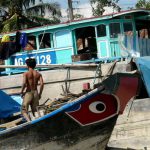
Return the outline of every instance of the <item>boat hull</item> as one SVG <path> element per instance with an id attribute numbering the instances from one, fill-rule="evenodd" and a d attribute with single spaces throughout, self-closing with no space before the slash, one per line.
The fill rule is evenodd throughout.
<path id="1" fill-rule="evenodd" d="M 51 149 L 53 146 L 53 149 L 60 150 L 69 149 L 67 150 L 83 149 L 98 150 L 105 149 L 106 146 L 116 121 L 117 116 L 114 117 L 106 121 L 86 126 L 81 126 L 66 114 L 62 111 L 61 113 L 34 124 L 31 123 L 23 127 L 18 126 L 17 130 L 13 130 L 6 133 L 0 136 L 0 149 L 3 150 L 11 150 L 32 149 L 38 149 L 36 148 L 42 149 L 45 145 L 45 149 Z"/>

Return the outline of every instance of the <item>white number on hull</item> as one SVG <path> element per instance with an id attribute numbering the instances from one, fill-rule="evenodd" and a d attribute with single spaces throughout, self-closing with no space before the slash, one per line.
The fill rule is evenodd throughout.
<path id="1" fill-rule="evenodd" d="M 51 56 L 49 55 L 43 55 L 39 56 L 36 56 L 37 65 L 38 64 L 43 64 L 41 65 L 47 64 L 51 64 Z M 14 63 L 14 65 L 19 65 L 17 66 L 24 65 L 25 60 L 29 58 L 27 56 L 24 60 L 24 58 L 15 58 Z M 36 57 L 32 57 L 30 58 L 34 58 Z"/>

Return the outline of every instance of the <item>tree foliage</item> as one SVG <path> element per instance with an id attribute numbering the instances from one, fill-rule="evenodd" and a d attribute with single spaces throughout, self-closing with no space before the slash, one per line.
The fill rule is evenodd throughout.
<path id="1" fill-rule="evenodd" d="M 113 6 L 113 8 L 117 9 L 119 12 L 121 8 L 120 8 L 117 4 L 119 0 L 90 0 L 90 3 L 92 7 L 92 11 L 94 16 L 101 16 L 105 10 L 104 7 L 108 6 L 107 7 Z"/>
<path id="2" fill-rule="evenodd" d="M 150 0 L 145 1 L 147 0 L 138 0 L 137 5 L 136 3 L 136 8 L 141 8 L 150 9 Z"/>
<path id="3" fill-rule="evenodd" d="M 31 27 L 39 26 L 48 24 L 52 24 L 60 22 L 61 13 L 59 4 L 57 3 L 44 3 L 43 0 L 39 0 L 37 3 L 37 0 L 0 0 L 0 24 L 1 30 L 0 32 L 8 32 L 16 30 L 18 30 Z M 44 18 L 47 12 L 48 16 L 49 14 L 48 18 Z"/>
<path id="4" fill-rule="evenodd" d="M 84 18 L 84 16 L 80 14 L 74 14 L 74 19 L 76 20 Z"/>

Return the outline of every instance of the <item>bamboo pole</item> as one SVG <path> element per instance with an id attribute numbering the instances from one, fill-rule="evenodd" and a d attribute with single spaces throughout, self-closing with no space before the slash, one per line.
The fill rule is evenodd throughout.
<path id="1" fill-rule="evenodd" d="M 97 64 L 92 63 L 90 64 L 53 64 L 41 65 L 37 65 L 36 68 L 73 68 L 88 67 L 96 67 L 99 65 Z M 18 65 L 20 66 L 16 65 L 0 65 L 0 68 L 27 68 L 27 66 L 25 65 Z"/>

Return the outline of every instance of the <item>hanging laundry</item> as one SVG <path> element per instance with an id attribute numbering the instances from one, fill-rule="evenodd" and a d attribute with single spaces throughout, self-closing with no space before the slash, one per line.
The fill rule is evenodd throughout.
<path id="1" fill-rule="evenodd" d="M 27 42 L 28 42 L 26 33 L 21 33 L 20 40 L 20 46 L 21 44 L 22 48 L 25 48 L 27 44 Z"/>
<path id="2" fill-rule="evenodd" d="M 19 52 L 18 49 L 17 45 L 16 47 L 16 42 L 3 42 L 5 43 L 1 43 L 0 46 L 0 59 L 5 60 L 7 59 L 12 55 L 18 52 Z"/>
<path id="3" fill-rule="evenodd" d="M 1 42 L 3 43 L 4 42 L 9 42 L 10 40 L 10 39 L 9 35 L 4 35 L 2 38 Z"/>
<path id="4" fill-rule="evenodd" d="M 16 35 L 15 42 L 10 41 L 10 37 L 8 35 L 4 35 L 2 39 L 2 41 L 0 45 L 0 59 L 5 60 L 7 59 L 12 55 L 16 53 L 21 51 L 21 46 L 20 42 L 21 34 L 18 30 L 16 33 Z"/>
<path id="5" fill-rule="evenodd" d="M 0 49 L 0 59 L 5 60 L 9 58 L 9 57 L 15 53 L 16 53 L 16 43 L 14 42 L 3 42 L 2 44 L 1 42 Z"/>
<path id="6" fill-rule="evenodd" d="M 20 52 L 21 51 L 21 47 L 20 40 L 21 34 L 18 30 L 16 33 L 15 44 L 16 42 L 16 52 Z"/>

